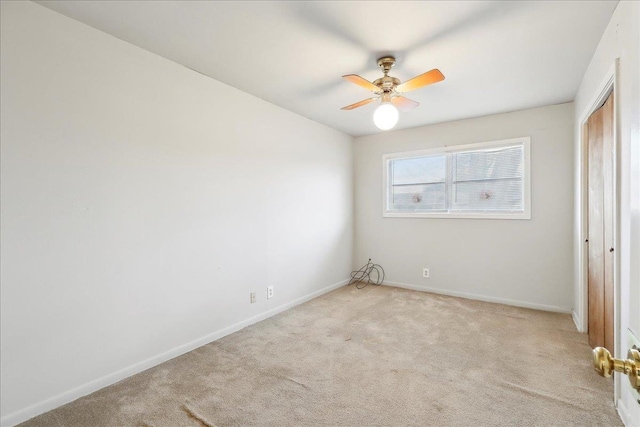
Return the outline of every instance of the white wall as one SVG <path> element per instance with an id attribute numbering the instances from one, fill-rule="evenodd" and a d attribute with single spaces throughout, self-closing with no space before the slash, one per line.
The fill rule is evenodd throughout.
<path id="1" fill-rule="evenodd" d="M 353 219 L 352 138 L 275 106 L 32 3 L 1 2 L 1 203 L 2 207 L 1 322 L 2 347 L 1 388 L 2 425 L 10 425 L 193 348 L 345 280 L 352 266 Z M 275 297 L 266 302 L 266 285 L 275 285 Z M 258 292 L 258 303 L 249 304 L 250 291 Z"/>
<path id="2" fill-rule="evenodd" d="M 388 282 L 408 287 L 550 310 L 568 311 L 573 304 L 572 268 L 573 146 L 573 104 L 557 105 L 362 137 L 355 138 L 356 188 L 356 264 L 362 264 L 370 257 L 386 270 Z M 521 137 L 531 136 L 532 220 L 383 218 L 382 154 Z M 422 278 L 422 267 L 429 267 L 431 279 Z M 422 105 L 425 114 L 432 107 Z M 417 110 L 409 114 L 421 114 Z"/>
<path id="3" fill-rule="evenodd" d="M 576 190 L 574 241 L 576 245 L 581 244 L 580 232 L 582 225 L 580 219 L 580 207 L 582 203 L 579 185 L 580 174 L 579 151 L 580 143 L 578 131 L 584 114 L 589 108 L 614 61 L 619 57 L 619 69 L 616 105 L 619 158 L 618 183 L 619 187 L 619 243 L 616 249 L 620 264 L 619 274 L 621 293 L 619 297 L 620 315 L 618 357 L 626 356 L 627 346 L 627 331 L 630 327 L 640 338 L 640 29 L 640 3 L 623 1 L 618 5 L 605 31 L 583 79 L 575 99 L 575 139 Z M 620 378 L 621 392 L 618 408 L 627 425 L 640 425 L 640 406 L 631 395 L 629 383 L 625 378 Z M 576 308 L 579 308 L 580 266 L 578 255 L 575 261 L 576 280 L 575 284 Z M 576 317 L 582 319 L 585 313 L 579 312 Z"/>

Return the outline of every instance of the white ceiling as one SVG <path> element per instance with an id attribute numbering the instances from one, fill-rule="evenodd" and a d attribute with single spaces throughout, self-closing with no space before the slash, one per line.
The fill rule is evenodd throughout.
<path id="1" fill-rule="evenodd" d="M 310 2 L 116 1 L 41 1 L 42 5 L 289 110 L 354 136 L 379 132 L 371 122 L 376 103 L 351 111 L 340 111 L 341 107 L 369 97 L 369 92 L 341 79 L 341 75 L 355 73 L 373 81 L 382 75 L 376 65 L 376 58 L 390 53 L 398 59 L 390 74 L 403 80 L 438 67 L 446 77 L 446 81 L 406 94 L 422 104 L 410 113 L 401 113 L 398 129 L 572 101 L 599 40 L 618 1 L 485 1 L 465 2 L 443 1 L 404 2 L 398 1 Z"/>

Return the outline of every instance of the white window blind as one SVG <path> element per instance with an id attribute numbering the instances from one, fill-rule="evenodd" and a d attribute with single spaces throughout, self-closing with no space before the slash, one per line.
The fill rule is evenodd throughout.
<path id="1" fill-rule="evenodd" d="M 523 188 L 524 156 L 524 146 L 519 146 L 491 149 L 484 151 L 474 151 L 451 154 L 452 160 L 452 177 L 451 181 L 452 199 L 451 210 L 520 212 L 524 210 Z"/>
<path id="2" fill-rule="evenodd" d="M 426 157 L 394 160 L 392 166 L 392 176 L 393 180 L 392 191 L 392 201 L 394 209 L 413 210 L 423 210 L 434 211 L 446 209 L 445 197 L 446 179 L 446 157 L 442 155 Z"/>
<path id="3" fill-rule="evenodd" d="M 409 153 L 398 153 L 385 156 L 386 198 L 385 216 L 438 216 L 530 218 L 529 193 L 529 138 L 519 138 L 514 140 L 500 141 Z"/>

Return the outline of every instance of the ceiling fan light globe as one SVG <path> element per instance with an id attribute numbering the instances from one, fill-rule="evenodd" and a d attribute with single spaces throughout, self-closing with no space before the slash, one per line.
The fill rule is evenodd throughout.
<path id="1" fill-rule="evenodd" d="M 374 124 L 381 130 L 388 130 L 393 128 L 397 124 L 399 117 L 398 111 L 395 106 L 389 103 L 382 103 L 375 111 L 373 117 Z"/>

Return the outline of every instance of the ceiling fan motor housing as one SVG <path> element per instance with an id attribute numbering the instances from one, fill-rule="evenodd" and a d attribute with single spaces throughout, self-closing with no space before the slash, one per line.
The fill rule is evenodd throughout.
<path id="1" fill-rule="evenodd" d="M 384 77 L 374 80 L 373 84 L 377 86 L 384 92 L 390 92 L 394 90 L 396 86 L 400 84 L 400 80 L 394 77 L 386 75 Z"/>
<path id="2" fill-rule="evenodd" d="M 385 57 L 379 58 L 377 63 L 381 70 L 383 71 L 384 75 L 383 77 L 375 80 L 373 84 L 377 86 L 384 92 L 392 92 L 395 88 L 395 87 L 401 83 L 400 80 L 394 77 L 388 76 L 388 73 L 395 63 L 395 57 Z"/>

